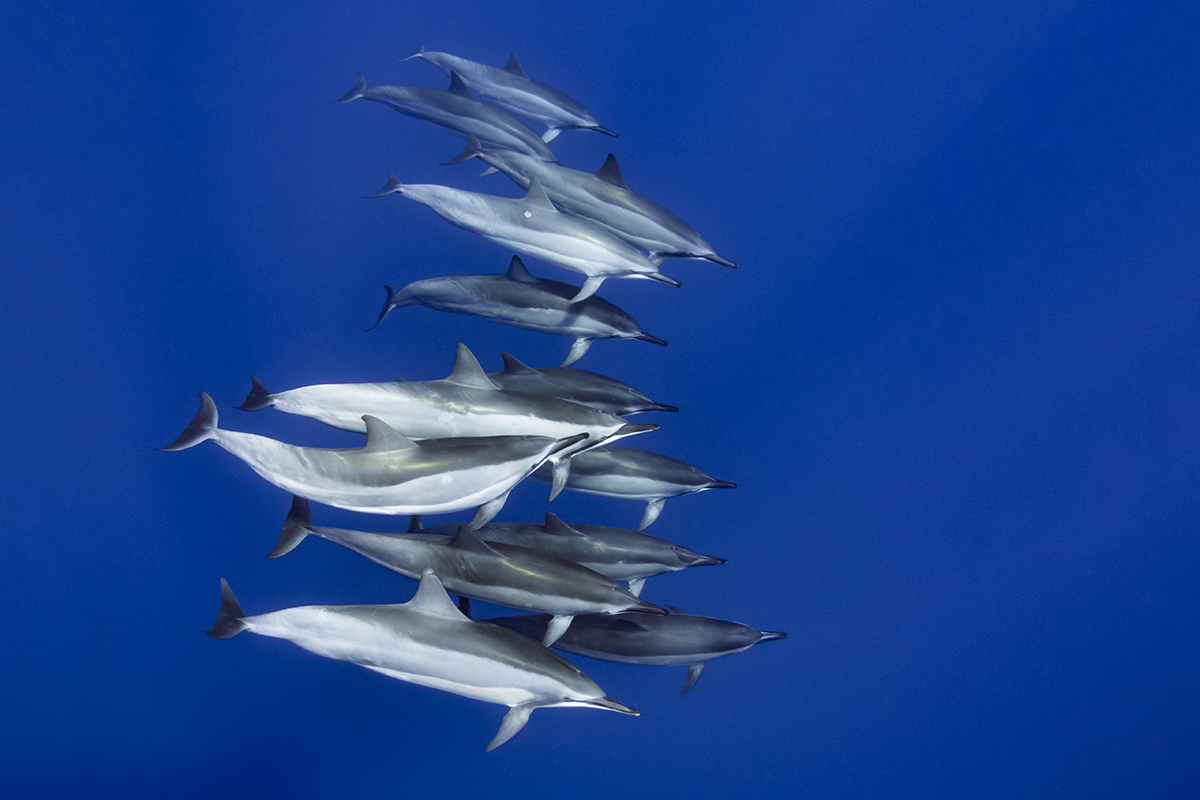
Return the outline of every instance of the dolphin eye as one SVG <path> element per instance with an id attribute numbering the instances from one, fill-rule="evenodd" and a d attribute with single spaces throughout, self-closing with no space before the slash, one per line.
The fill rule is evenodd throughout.
<path id="1" fill-rule="evenodd" d="M 524 211 L 524 217 L 527 218 L 531 218 L 532 216 L 532 212 L 528 210 Z"/>

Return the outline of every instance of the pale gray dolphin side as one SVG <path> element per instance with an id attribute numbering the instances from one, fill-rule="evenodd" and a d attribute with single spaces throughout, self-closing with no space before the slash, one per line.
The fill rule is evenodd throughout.
<path id="1" fill-rule="evenodd" d="M 605 412 L 623 416 L 649 411 L 678 412 L 678 407 L 655 402 L 643 393 L 623 382 L 601 374 L 571 367 L 529 367 L 507 352 L 501 352 L 505 367 L 502 372 L 487 373 L 492 381 L 507 390 L 552 396 L 589 406 Z"/>
<path id="2" fill-rule="evenodd" d="M 411 578 L 419 578 L 425 570 L 434 570 L 446 588 L 461 595 L 504 606 L 554 615 L 543 644 L 549 645 L 563 633 L 576 613 L 607 614 L 628 611 L 666 615 L 666 609 L 646 602 L 612 580 L 573 561 L 528 548 L 504 543 L 487 543 L 465 525 L 457 526 L 454 538 L 431 534 L 391 534 L 312 526 L 308 501 L 296 496 L 278 542 L 268 557 L 273 558 L 289 553 L 309 534 L 340 544 L 378 564 Z"/>
<path id="3" fill-rule="evenodd" d="M 437 67 L 447 74 L 458 74 L 472 90 L 512 113 L 546 125 L 547 129 L 542 138 L 547 142 L 553 140 L 562 129 L 588 129 L 616 137 L 617 134 L 601 126 L 596 118 L 577 102 L 559 90 L 528 77 L 513 53 L 504 68 L 494 67 L 444 53 L 427 51 L 422 46 L 404 59 L 420 58 Z"/>
<path id="4" fill-rule="evenodd" d="M 505 436 L 431 439 L 415 443 L 373 416 L 364 416 L 367 438 L 365 447 L 352 449 L 323 449 L 295 446 L 262 436 L 219 429 L 216 405 L 206 393 L 201 392 L 201 409 L 181 436 L 162 451 L 181 451 L 209 439 L 242 460 L 267 481 L 293 494 L 347 510 L 381 514 L 437 514 L 478 507 L 470 526 L 481 527 L 501 509 L 511 489 L 551 456 L 586 439 L 587 433 L 561 439 L 536 436 Z"/>
<path id="5" fill-rule="evenodd" d="M 525 153 L 534 158 L 552 162 L 556 160 L 546 143 L 526 125 L 507 112 L 476 100 L 459 77 L 452 74 L 450 88 L 443 90 L 405 86 L 379 86 L 367 89 L 364 77 L 359 73 L 355 87 L 333 103 L 345 104 L 360 98 L 382 103 L 405 115 L 425 120 L 446 128 L 464 137 L 472 135 L 483 141 L 492 143 L 498 147 Z"/>
<path id="6" fill-rule="evenodd" d="M 741 652 L 758 643 L 786 638 L 787 633 L 779 631 L 761 631 L 741 623 L 708 617 L 685 614 L 675 609 L 677 613 L 659 617 L 623 614 L 603 617 L 591 615 L 577 617 L 570 629 L 554 646 L 568 652 L 602 660 L 631 664 L 663 666 L 687 665 L 689 669 L 681 697 L 689 691 L 698 679 L 708 660 Z M 488 620 L 537 640 L 550 619 L 543 614 L 495 618 Z"/>
<path id="7" fill-rule="evenodd" d="M 483 149 L 480 140 L 469 136 L 467 147 L 448 164 L 457 164 L 477 157 L 493 170 L 501 171 L 523 189 L 528 189 L 532 180 L 537 180 L 555 206 L 564 211 L 593 221 L 654 256 L 703 258 L 725 266 L 737 267 L 736 263 L 718 256 L 712 246 L 691 226 L 659 204 L 629 189 L 622 176 L 615 156 L 610 154 L 600 169 L 594 173 L 571 169 L 556 163 L 548 163 L 511 150 Z"/>
<path id="8" fill-rule="evenodd" d="M 567 524 L 552 513 L 546 512 L 544 525 L 521 523 L 489 523 L 477 531 L 478 537 L 490 544 L 507 544 L 531 549 L 577 563 L 612 580 L 628 581 L 630 593 L 639 597 L 646 578 L 695 566 L 726 564 L 725 559 L 699 554 L 667 540 L 625 529 L 606 526 Z M 428 534 L 457 535 L 458 527 L 454 525 L 439 525 L 423 531 Z M 409 531 L 420 531 L 421 518 L 414 516 Z"/>
<path id="9" fill-rule="evenodd" d="M 393 175 L 389 175 L 388 184 L 372 197 L 397 193 L 428 206 L 440 216 L 455 225 L 483 236 L 514 250 L 586 276 L 584 285 L 570 302 L 579 302 L 594 294 L 605 279 L 622 277 L 651 279 L 678 287 L 680 283 L 657 271 L 661 257 L 648 257 L 633 245 L 596 223 L 559 212 L 550 201 L 536 179 L 532 180 L 526 197 L 520 199 L 504 198 L 432 184 L 403 184 Z"/>
<path id="10" fill-rule="evenodd" d="M 487 747 L 488 752 L 506 742 L 524 726 L 534 708 L 578 706 L 601 708 L 636 716 L 638 711 L 608 698 L 598 686 L 572 664 L 541 645 L 502 627 L 470 620 L 457 609 L 432 571 L 425 571 L 415 596 L 405 604 L 348 606 L 305 606 L 246 617 L 227 581 L 221 579 L 222 605 L 209 637 L 228 639 L 244 630 L 274 638 L 286 639 L 319 656 L 350 662 L 403 681 L 510 707 L 496 736 Z"/>
<path id="11" fill-rule="evenodd" d="M 620 446 L 600 446 L 572 458 L 571 473 L 566 483 L 566 488 L 603 496 L 647 500 L 647 506 L 637 531 L 642 531 L 657 519 L 667 498 L 718 488 L 736 488 L 736 483 L 715 479 L 686 462 L 656 453 Z M 541 467 L 532 474 L 535 479 L 551 483 L 553 476 L 549 469 Z"/>
<path id="12" fill-rule="evenodd" d="M 440 311 L 470 315 L 517 327 L 560 336 L 573 337 L 575 341 L 561 366 L 567 366 L 579 359 L 597 338 L 635 339 L 665 346 L 667 342 L 643 331 L 636 321 L 612 303 L 594 295 L 578 302 L 569 302 L 579 291 L 578 287 L 557 281 L 537 278 L 530 274 L 518 256 L 514 255 L 507 273 L 499 275 L 460 275 L 431 278 L 410 283 L 398 292 L 386 285 L 387 298 L 375 324 L 380 324 L 392 309 L 412 305 L 422 305 Z"/>

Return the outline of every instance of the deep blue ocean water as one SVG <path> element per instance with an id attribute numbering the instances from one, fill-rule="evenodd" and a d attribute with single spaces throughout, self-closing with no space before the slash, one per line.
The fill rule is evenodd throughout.
<path id="1" fill-rule="evenodd" d="M 551 797 L 1189 797 L 1200 791 L 1200 668 L 1198 664 L 1200 313 L 1200 61 L 1194 5 L 976 3 L 276 3 L 52 3 L 0 11 L 2 214 L 5 511 L 0 772 L 13 796 L 276 797 L 424 796 Z M 629 444 L 678 457 L 740 487 L 671 500 L 650 531 L 730 563 L 650 579 L 646 599 L 790 634 L 710 665 L 690 695 L 676 699 L 686 671 L 574 660 L 613 697 L 642 710 L 638 719 L 587 709 L 541 709 L 508 745 L 484 754 L 505 709 L 396 681 L 262 637 L 209 640 L 224 576 L 250 614 L 305 604 L 405 602 L 416 584 L 323 541 L 267 562 L 290 499 L 215 445 L 162 454 L 196 412 L 200 389 L 217 399 L 222 425 L 316 446 L 354 446 L 358 437 L 273 411 L 237 412 L 255 373 L 269 386 L 445 377 L 461 340 L 493 371 L 505 349 L 537 367 L 560 362 L 567 341 L 417 307 L 398 310 L 370 333 L 387 285 L 443 274 L 503 272 L 512 254 L 397 196 L 368 200 L 388 176 L 515 197 L 523 194 L 503 176 L 477 177 L 481 165 L 442 166 L 463 144 L 449 132 L 366 101 L 333 106 L 361 71 L 370 84 L 447 85 L 440 71 L 419 61 L 395 63 L 420 45 L 499 66 L 515 51 L 529 74 L 574 96 L 621 138 L 568 130 L 551 144 L 562 164 L 592 171 L 613 151 L 629 184 L 693 224 L 738 270 L 699 261 L 667 261 L 682 289 L 644 281 L 608 281 L 600 292 L 671 345 L 598 341 L 577 366 L 615 376 L 682 411 L 634 418 L 663 426 Z M 634 527 L 642 505 L 564 492 L 549 508 L 568 521 Z M 545 483 L 521 484 L 498 519 L 539 522 L 547 508 Z M 408 522 L 314 507 L 316 524 L 398 531 Z M 577 275 L 528 259 L 534 274 L 577 283 Z"/>

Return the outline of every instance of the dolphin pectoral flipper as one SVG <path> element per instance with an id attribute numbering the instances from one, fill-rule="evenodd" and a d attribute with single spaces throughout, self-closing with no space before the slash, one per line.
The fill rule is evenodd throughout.
<path id="1" fill-rule="evenodd" d="M 590 338 L 577 338 L 573 343 L 565 360 L 558 366 L 563 367 L 567 367 L 579 360 L 589 349 L 592 341 Z"/>
<path id="2" fill-rule="evenodd" d="M 216 405 L 210 396 L 206 392 L 200 391 L 200 396 L 202 404 L 200 410 L 182 434 L 171 445 L 158 449 L 162 451 L 172 452 L 190 448 L 208 439 L 213 437 L 218 425 L 218 415 Z"/>
<path id="3" fill-rule="evenodd" d="M 584 284 L 579 291 L 569 302 L 571 304 L 577 303 L 590 297 L 596 292 L 607 276 L 591 276 L 586 279 Z"/>
<path id="4" fill-rule="evenodd" d="M 548 622 L 542 644 L 548 648 L 552 645 L 566 632 L 572 621 L 575 615 L 554 615 Z"/>
<path id="5" fill-rule="evenodd" d="M 643 589 L 646 578 L 644 577 L 637 578 L 634 578 L 628 581 L 628 588 L 631 594 L 632 594 L 636 597 L 640 597 L 640 593 Z"/>
<path id="6" fill-rule="evenodd" d="M 499 731 L 487 747 L 485 751 L 489 752 L 508 741 L 526 725 L 532 710 L 538 706 L 531 703 L 512 707 L 503 719 Z"/>
<path id="7" fill-rule="evenodd" d="M 553 464 L 552 469 L 552 487 L 549 499 L 551 502 L 558 496 L 566 485 L 570 472 L 570 459 L 560 459 Z"/>
<path id="8" fill-rule="evenodd" d="M 661 513 L 666 498 L 655 498 L 648 502 L 641 521 L 635 531 L 641 532 L 655 521 Z"/>
<path id="9" fill-rule="evenodd" d="M 700 661 L 690 665 L 688 671 L 684 687 L 679 696 L 682 697 L 691 689 L 699 678 L 705 666 L 706 661 Z"/>
<path id="10" fill-rule="evenodd" d="M 498 497 L 483 504 L 477 507 L 475 515 L 467 526 L 472 530 L 477 530 L 485 525 L 500 511 L 507 499 L 510 491 L 506 491 Z"/>
<path id="11" fill-rule="evenodd" d="M 281 532 L 280 538 L 274 549 L 267 554 L 266 558 L 277 558 L 290 552 L 308 535 L 311 524 L 311 509 L 308 501 L 302 497 L 294 496 L 293 503 Z"/>
<path id="12" fill-rule="evenodd" d="M 212 628 L 205 633 L 210 637 L 222 639 L 229 638 L 239 633 L 247 627 L 244 621 L 244 613 L 231 588 L 223 577 L 221 581 L 222 602 L 218 617 Z"/>

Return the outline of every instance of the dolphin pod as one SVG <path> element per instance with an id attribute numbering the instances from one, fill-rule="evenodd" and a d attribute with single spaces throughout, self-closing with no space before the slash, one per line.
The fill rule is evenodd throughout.
<path id="1" fill-rule="evenodd" d="M 433 570 L 425 570 L 414 598 L 404 604 L 348 606 L 303 606 L 246 617 L 228 582 L 221 580 L 222 602 L 219 614 L 208 636 L 224 640 L 246 630 L 268 637 L 286 639 L 319 656 L 354 663 L 396 679 L 510 707 L 487 751 L 502 745 L 523 728 L 533 709 L 544 707 L 587 706 L 638 716 L 637 710 L 613 700 L 577 668 L 542 645 L 502 627 L 470 620 L 455 607 Z"/>
<path id="2" fill-rule="evenodd" d="M 571 367 L 529 367 L 508 352 L 502 352 L 505 369 L 500 372 L 487 373 L 493 382 L 505 389 L 535 394 L 544 394 L 577 403 L 622 416 L 650 411 L 678 412 L 678 407 L 655 402 L 638 390 L 616 379 L 593 372 Z"/>
<path id="3" fill-rule="evenodd" d="M 576 302 L 570 300 L 580 292 L 577 287 L 557 281 L 533 277 L 518 256 L 514 255 L 507 273 L 499 275 L 459 275 L 425 279 L 410 283 L 398 292 L 386 285 L 387 297 L 374 328 L 394 309 L 410 305 L 422 305 L 436 310 L 469 315 L 544 333 L 575 338 L 568 355 L 560 366 L 569 366 L 587 352 L 593 340 L 611 338 L 640 340 L 664 346 L 668 343 L 646 332 L 627 314 L 611 303 L 595 295 Z"/>

